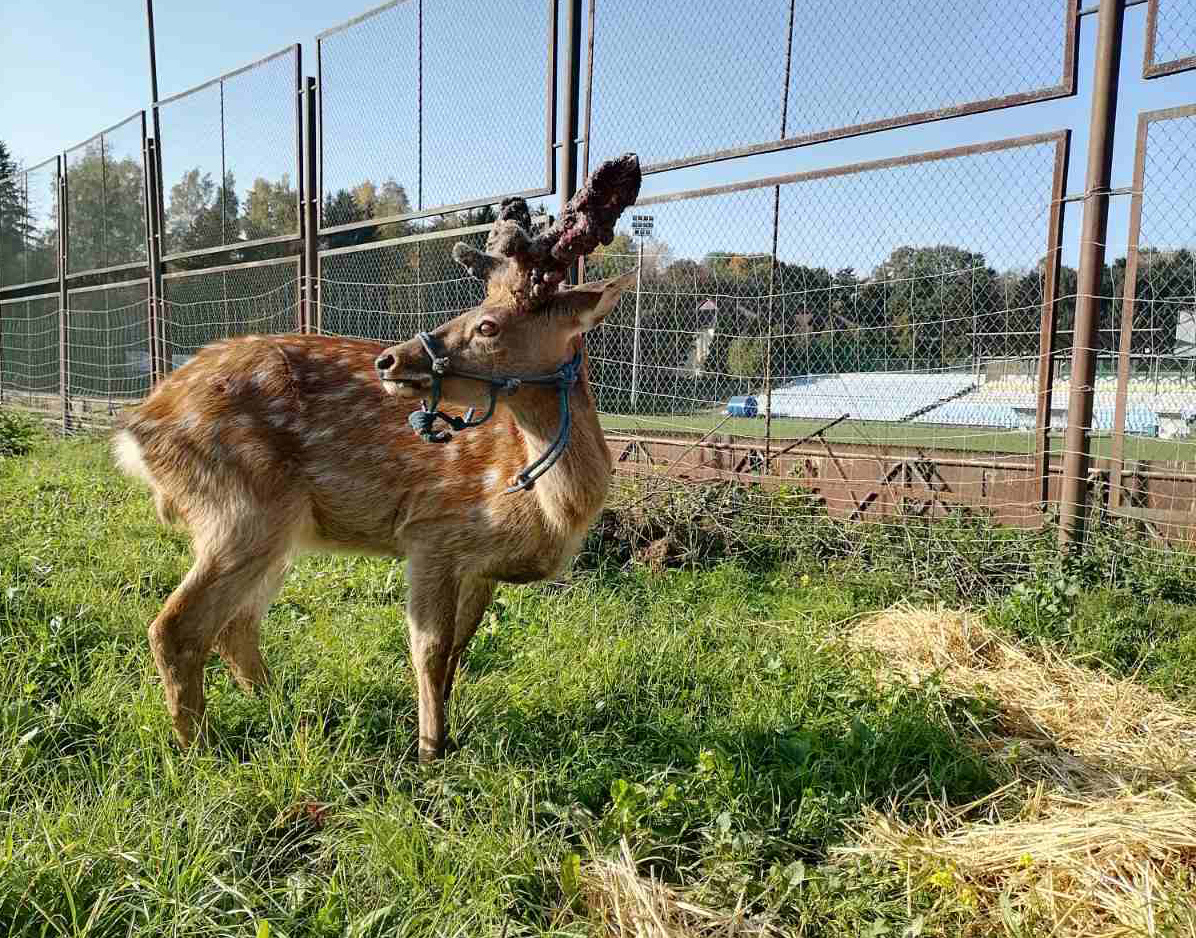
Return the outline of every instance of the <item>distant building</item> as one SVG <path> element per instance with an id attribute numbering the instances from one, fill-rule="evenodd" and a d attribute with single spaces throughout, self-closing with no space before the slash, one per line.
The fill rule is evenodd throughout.
<path id="1" fill-rule="evenodd" d="M 726 309 L 732 302 L 730 298 L 707 298 L 695 308 L 694 337 L 685 361 L 681 366 L 685 371 L 694 376 L 702 374 L 705 370 L 717 330 L 721 301 Z M 758 318 L 759 312 L 736 302 L 734 309 L 739 316 L 750 319 Z"/>
<path id="2" fill-rule="evenodd" d="M 1196 359 L 1196 307 L 1179 311 L 1175 335 L 1174 356 L 1178 358 L 1191 359 Z"/>

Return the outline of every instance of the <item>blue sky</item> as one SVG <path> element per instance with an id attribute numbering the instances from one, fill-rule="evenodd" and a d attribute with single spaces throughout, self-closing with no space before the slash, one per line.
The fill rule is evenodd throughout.
<path id="1" fill-rule="evenodd" d="M 599 26 L 611 22 L 596 47 L 611 76 L 632 76 L 596 96 L 595 147 L 661 149 L 686 135 L 718 145 L 720 132 L 734 137 L 738 127 L 770 126 L 772 89 L 762 87 L 762 74 L 775 67 L 777 24 L 773 0 L 705 0 L 693 9 L 727 8 L 720 16 L 679 15 L 656 26 L 670 33 L 671 56 L 643 48 L 639 39 L 669 4 L 646 6 L 639 0 L 599 0 Z M 43 4 L 0 0 L 0 136 L 28 166 L 59 152 L 146 105 L 150 92 L 144 6 L 136 0 L 99 4 L 82 0 L 56 0 Z M 494 68 L 488 50 L 517 40 L 532 49 L 543 34 L 543 0 L 508 0 L 497 5 L 501 15 L 479 30 L 472 0 L 425 0 L 426 63 L 437 66 L 438 81 L 426 80 L 426 139 L 439 141 L 440 153 L 425 152 L 425 186 L 434 202 L 465 196 L 473 180 L 484 177 L 483 189 L 542 176 L 543 138 L 540 115 L 511 114 L 525 146 L 470 145 L 472 129 L 487 123 L 488 110 L 460 113 L 462 87 L 525 95 L 536 68 L 508 63 Z M 918 46 L 919 29 L 906 30 L 902 46 L 888 45 L 872 18 L 799 23 L 795 33 L 791 129 L 814 129 L 837 117 L 835 107 L 854 100 L 860 120 L 871 117 L 889 89 L 856 84 L 859 72 L 894 72 L 894 88 L 913 102 L 934 102 L 924 91 L 957 78 L 962 86 L 990 87 L 995 76 L 971 64 L 985 62 L 985 42 L 1026 42 L 1016 20 L 1059 7 L 1060 0 L 1001 0 L 997 39 L 949 3 L 941 15 L 959 17 L 952 57 L 934 57 L 936 45 Z M 1074 97 L 652 176 L 645 180 L 645 195 L 751 179 L 1067 127 L 1074 130 L 1069 192 L 1082 191 L 1096 16 L 1081 19 L 1079 89 Z M 294 42 L 303 42 L 305 72 L 314 73 L 315 34 L 363 10 L 363 4 L 305 0 L 212 0 L 202 3 L 159 0 L 155 8 L 160 92 L 168 96 Z M 396 101 L 389 122 L 345 120 L 339 154 L 330 149 L 326 164 L 344 161 L 343 183 L 352 183 L 357 166 L 376 179 L 393 162 L 386 149 L 404 149 L 402 121 L 415 105 L 402 68 L 412 49 L 396 20 L 370 49 L 377 55 L 347 67 L 342 92 L 359 76 L 377 108 Z M 1148 81 L 1140 79 L 1146 6 L 1127 10 L 1113 185 L 1129 185 L 1137 112 L 1196 101 L 1196 75 L 1189 73 Z M 794 259 L 868 266 L 882 248 L 847 233 L 872 227 L 894 231 L 894 237 L 951 236 L 924 219 L 907 219 L 918 231 L 902 230 L 908 208 L 878 205 L 867 215 L 866 187 L 820 204 L 825 213 L 850 205 L 855 214 L 825 229 L 826 257 L 795 256 L 810 248 L 799 232 L 790 237 Z M 658 234 L 680 254 L 738 243 L 745 249 L 756 240 L 758 212 L 697 209 L 672 223 L 661 211 Z M 287 167 L 282 129 L 243 140 L 251 166 L 237 177 L 243 187 L 257 174 L 274 175 Z M 755 50 L 751 59 L 739 58 L 726 97 L 702 98 L 701 65 L 717 61 L 720 44 Z M 726 120 L 688 126 L 675 112 L 696 95 L 711 116 L 726 111 Z M 1110 237 L 1113 255 L 1123 254 L 1128 199 L 1114 199 Z M 1065 260 L 1074 264 L 1081 206 L 1072 204 L 1067 215 Z M 1026 49 L 1025 72 L 1050 74 L 1049 45 Z M 201 128 L 178 162 L 204 162 L 211 147 Z M 912 206 L 935 199 L 931 189 L 910 195 Z M 458 102 L 453 113 L 435 109 L 436 101 Z M 514 14 L 520 12 L 535 25 L 524 32 Z M 931 5 L 905 3 L 911 15 Z M 962 222 L 963 233 L 982 218 Z M 431 47 L 437 29 L 444 39 Z"/>

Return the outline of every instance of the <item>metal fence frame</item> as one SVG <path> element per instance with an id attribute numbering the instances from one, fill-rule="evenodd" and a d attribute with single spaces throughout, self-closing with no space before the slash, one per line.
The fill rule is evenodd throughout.
<path id="1" fill-rule="evenodd" d="M 297 255 L 288 256 L 254 261 L 236 262 L 213 266 L 167 272 L 162 275 L 163 281 L 173 281 L 215 273 L 224 273 L 238 270 L 291 264 L 298 265 L 301 258 Z"/>
<path id="2" fill-rule="evenodd" d="M 1148 137 L 1151 124 L 1160 121 L 1196 116 L 1196 103 L 1143 112 L 1138 115 L 1125 276 L 1123 287 L 1117 377 L 1118 381 L 1116 399 L 1111 462 L 1112 482 L 1110 499 L 1113 509 L 1121 508 L 1126 496 L 1125 430 L 1129 383 L 1133 357 L 1132 348 L 1142 219 L 1144 203 L 1145 174 Z"/>
<path id="3" fill-rule="evenodd" d="M 1164 62 L 1155 62 L 1160 0 L 1148 0 L 1145 50 L 1142 73 L 1144 80 L 1175 74 L 1196 68 L 1196 50 L 1190 55 Z"/>
<path id="4" fill-rule="evenodd" d="M 304 175 L 302 127 L 303 121 L 302 46 L 298 43 L 293 43 L 270 54 L 183 91 L 158 100 L 152 104 L 155 139 L 161 142 L 160 118 L 162 106 L 174 103 L 219 84 L 223 102 L 223 87 L 225 82 L 288 55 L 294 54 L 294 100 L 296 127 L 295 151 L 296 205 L 296 226 L 295 232 L 243 241 L 229 240 L 223 202 L 222 207 L 222 243 L 209 247 L 161 254 L 161 261 L 166 262 L 292 241 L 302 238 L 302 210 L 304 201 L 303 180 Z M 225 128 L 222 104 L 221 121 L 221 188 L 227 171 L 224 149 Z M 160 199 L 164 190 L 162 182 L 162 149 L 159 145 L 156 157 Z"/>
<path id="5" fill-rule="evenodd" d="M 151 301 L 150 280 L 147 275 L 132 280 L 113 282 L 80 287 L 68 287 L 67 294 L 68 304 L 63 313 L 61 330 L 62 400 L 64 425 L 70 430 L 90 426 L 103 425 L 106 420 L 96 420 L 92 415 L 95 411 L 87 411 L 87 402 L 94 400 L 105 400 L 107 404 L 107 415 L 109 419 L 115 415 L 114 402 L 111 391 L 103 398 L 73 394 L 70 379 L 71 374 L 70 337 L 71 319 L 74 312 L 92 312 L 83 310 L 72 310 L 70 300 L 74 296 L 112 290 L 144 286 L 147 309 Z M 149 325 L 147 316 L 147 345 L 152 349 L 149 333 Z M 77 399 L 80 403 L 77 408 L 74 403 Z"/>
<path id="6" fill-rule="evenodd" d="M 66 149 L 62 156 L 60 175 L 64 200 L 69 199 L 70 187 L 70 165 L 69 154 L 73 151 L 81 149 L 97 140 L 101 141 L 102 160 L 107 161 L 106 152 L 104 148 L 104 140 L 111 133 L 136 120 L 140 119 L 140 144 L 139 151 L 142 155 L 142 172 L 144 177 L 146 166 L 144 160 L 144 153 L 146 141 L 146 111 L 140 110 L 93 135 L 85 140 Z M 66 268 L 65 275 L 68 279 L 137 270 L 146 267 L 148 259 L 96 267 L 75 271 Z M 70 227 L 69 223 L 61 225 L 65 232 L 67 257 L 69 262 L 70 248 Z M 62 212 L 62 206 L 59 206 L 61 216 L 69 221 L 69 212 Z M 106 195 L 106 188 L 101 191 Z"/>
<path id="7" fill-rule="evenodd" d="M 158 300 L 160 309 L 156 324 L 157 334 L 154 339 L 159 355 L 159 372 L 163 377 L 173 370 L 167 353 L 170 345 L 168 331 L 173 322 L 169 308 L 174 303 L 166 297 L 168 284 L 215 274 L 226 274 L 249 270 L 273 267 L 290 266 L 294 268 L 294 280 L 296 292 L 296 332 L 302 332 L 304 327 L 304 286 L 302 257 L 297 255 L 253 261 L 232 263 L 171 272 L 162 274 L 162 293 Z M 211 302 L 223 302 L 227 305 L 229 298 L 225 296 L 222 301 L 212 300 Z M 229 332 L 225 337 L 230 337 L 239 333 Z"/>
<path id="8" fill-rule="evenodd" d="M 416 211 L 377 217 L 343 224 L 326 225 L 323 215 L 325 134 L 324 108 L 323 41 L 404 3 L 416 3 L 422 24 L 422 0 L 390 0 L 319 33 L 316 38 L 316 68 L 318 157 L 317 169 L 319 200 L 317 204 L 318 233 L 322 235 L 356 230 L 361 228 L 428 217 L 492 205 L 510 197 L 537 198 L 555 194 L 557 187 L 555 152 L 557 124 L 557 89 L 558 79 L 556 55 L 559 0 L 546 0 L 548 17 L 546 54 L 547 58 L 547 106 L 545 118 L 545 151 L 546 173 L 544 185 L 527 190 L 496 193 L 452 204 L 445 204 L 428 207 L 418 203 Z M 421 115 L 419 119 L 419 203 L 422 203 L 422 87 L 421 80 Z M 418 66 L 422 72 L 422 27 L 419 36 L 420 61 Z"/>
<path id="9" fill-rule="evenodd" d="M 835 167 L 663 194 L 638 200 L 635 207 L 642 208 L 699 198 L 776 187 L 779 199 L 774 200 L 773 235 L 771 265 L 774 272 L 778 264 L 777 237 L 780 186 L 918 164 L 1053 142 L 1055 151 L 1051 190 L 1047 196 L 1049 209 L 1044 257 L 1049 259 L 1044 275 L 1038 359 L 1038 397 L 1036 418 L 1034 463 L 1040 502 L 1048 502 L 1051 476 L 1049 436 L 1051 428 L 1050 405 L 1055 369 L 1056 306 L 1058 299 L 1058 278 L 1060 266 L 1071 130 L 1053 131 L 843 165 Z M 767 411 L 762 470 L 766 474 L 772 459 L 771 408 L 772 380 L 766 377 Z M 766 374 L 771 374 L 770 354 L 766 352 Z M 773 288 L 770 284 L 770 307 Z"/>
<path id="10" fill-rule="evenodd" d="M 4 306 L 37 301 L 56 300 L 60 299 L 57 291 L 10 298 L 0 298 L 0 315 Z M 6 349 L 3 341 L 4 332 L 0 321 L 0 406 L 8 403 L 3 382 L 4 364 L 6 360 Z M 12 393 L 28 393 L 31 403 L 35 392 L 31 390 L 25 392 L 9 392 Z M 55 313 L 56 319 L 60 321 L 60 317 Z"/>
<path id="11" fill-rule="evenodd" d="M 51 164 L 55 164 L 55 192 L 59 191 L 61 185 L 62 171 L 62 155 L 55 155 L 19 172 L 18 176 L 23 180 L 25 219 L 29 219 L 28 180 L 30 173 L 36 173 Z M 26 289 L 58 283 L 59 278 L 57 272 L 55 276 L 5 285 L 0 285 L 0 291 L 22 289 Z M 56 268 L 60 261 L 60 252 L 56 249 L 55 254 Z M 22 254 L 27 256 L 28 248 L 27 244 L 22 247 Z M 26 260 L 26 273 L 29 265 Z"/>
<path id="12" fill-rule="evenodd" d="M 324 283 L 326 279 L 323 274 L 325 260 L 329 258 L 432 241 L 458 239 L 471 235 L 483 234 L 490 231 L 491 225 L 487 223 L 477 225 L 423 232 L 359 244 L 319 250 L 317 254 L 316 280 L 320 283 Z M 317 295 L 313 318 L 310 323 L 310 330 L 316 334 L 323 334 L 324 292 L 320 291 Z M 534 226 L 548 223 L 550 217 L 541 215 L 532 218 Z"/>
<path id="13" fill-rule="evenodd" d="M 791 137 L 787 135 L 788 87 L 796 0 L 789 0 L 789 42 L 785 65 L 780 135 L 777 139 L 728 148 L 683 158 L 669 159 L 643 166 L 643 174 L 650 174 L 711 163 L 756 154 L 773 152 L 874 133 L 1069 96 L 1075 94 L 1077 59 L 1076 50 L 1079 13 L 1078 0 L 1065 0 L 1062 75 L 1056 85 L 929 110 L 904 114 Z M 584 118 L 583 171 L 588 174 L 590 166 L 591 121 L 593 113 L 593 97 L 596 0 L 588 0 L 588 63 L 586 71 Z"/>

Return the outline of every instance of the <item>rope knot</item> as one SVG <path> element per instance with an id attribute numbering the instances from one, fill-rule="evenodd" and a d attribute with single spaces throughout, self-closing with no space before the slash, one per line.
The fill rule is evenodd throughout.
<path id="1" fill-rule="evenodd" d="M 446 443 L 451 439 L 451 435 L 444 431 L 438 431 L 434 429 L 435 421 L 441 416 L 437 411 L 428 410 L 425 403 L 421 401 L 421 409 L 412 412 L 408 418 L 409 424 L 415 433 L 426 442 L 433 443 Z"/>
<path id="2" fill-rule="evenodd" d="M 448 431 L 433 429 L 438 419 L 457 432 L 482 425 L 494 414 L 499 393 L 513 394 L 524 385 L 555 387 L 559 397 L 559 425 L 557 437 L 545 452 L 521 471 L 504 492 L 530 491 L 538 478 L 556 463 L 568 442 L 571 424 L 571 417 L 568 402 L 569 389 L 579 380 L 582 354 L 580 349 L 570 361 L 562 364 L 553 374 L 528 377 L 486 375 L 452 369 L 448 356 L 438 355 L 434 338 L 430 333 L 422 332 L 416 335 L 430 361 L 432 375 L 431 386 L 431 402 L 421 401 L 420 409 L 411 413 L 407 419 L 412 429 L 424 442 L 444 444 L 453 438 Z M 485 414 L 476 419 L 474 408 L 469 408 L 462 418 L 438 410 L 441 393 L 441 379 L 446 376 L 455 376 L 489 384 L 489 406 Z"/>

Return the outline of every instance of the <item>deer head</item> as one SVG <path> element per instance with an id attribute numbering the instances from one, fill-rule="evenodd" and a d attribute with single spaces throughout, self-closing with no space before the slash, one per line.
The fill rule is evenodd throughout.
<path id="1" fill-rule="evenodd" d="M 619 216 L 638 196 L 641 176 L 637 157 L 630 153 L 599 166 L 552 225 L 534 235 L 527 203 L 521 198 L 506 199 L 488 237 L 485 252 L 460 242 L 454 246 L 453 258 L 487 286 L 482 304 L 439 326 L 425 337 L 432 350 L 452 365 L 440 382 L 440 398 L 463 407 L 484 406 L 490 388 L 486 383 L 464 375 L 517 378 L 550 374 L 573 356 L 578 335 L 596 326 L 614 307 L 621 293 L 634 282 L 634 273 L 570 288 L 562 286 L 569 268 L 598 245 L 611 243 Z M 387 349 L 376 360 L 377 373 L 387 394 L 408 398 L 426 397 L 431 387 L 433 361 L 423 340 L 415 338 Z"/>

